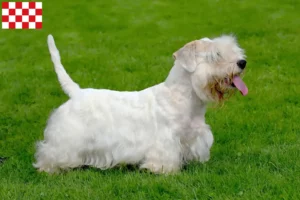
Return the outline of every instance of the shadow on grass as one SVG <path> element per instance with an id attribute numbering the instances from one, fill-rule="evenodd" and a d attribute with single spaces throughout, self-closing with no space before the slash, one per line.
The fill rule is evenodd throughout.
<path id="1" fill-rule="evenodd" d="M 71 169 L 73 171 L 87 171 L 96 172 L 100 172 L 104 174 L 108 174 L 123 173 L 132 173 L 149 174 L 153 174 L 153 173 L 146 169 L 141 169 L 140 170 L 139 165 L 133 165 L 121 164 L 112 168 L 106 169 L 102 169 L 91 166 L 83 166 L 79 168 Z M 66 173 L 69 171 L 63 171 L 65 172 L 60 172 L 62 173 Z"/>
<path id="2" fill-rule="evenodd" d="M 0 155 L 0 165 L 1 165 L 9 158 L 7 157 L 1 157 Z"/>
<path id="3" fill-rule="evenodd" d="M 140 169 L 139 165 L 137 164 L 121 164 L 112 168 L 106 169 L 101 169 L 91 166 L 83 166 L 79 168 L 76 168 L 65 171 L 61 171 L 60 173 L 67 173 L 70 171 L 84 171 L 99 172 L 103 174 L 117 174 L 136 173 L 142 175 L 161 175 L 163 174 L 154 173 L 147 169 Z M 194 161 L 187 164 L 184 164 L 181 169 L 177 172 L 168 174 L 169 175 L 175 175 L 181 173 L 192 173 L 200 169 L 202 171 L 206 171 L 207 167 L 206 164 L 201 163 Z"/>

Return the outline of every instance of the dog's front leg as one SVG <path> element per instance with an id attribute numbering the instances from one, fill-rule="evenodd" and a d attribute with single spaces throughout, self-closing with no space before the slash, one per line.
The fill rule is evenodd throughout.
<path id="1" fill-rule="evenodd" d="M 182 161 L 181 147 L 180 145 L 179 138 L 177 139 L 173 137 L 169 137 L 167 138 L 158 138 L 157 140 L 151 147 L 148 151 L 145 156 L 145 159 L 143 163 L 143 164 L 139 167 L 147 169 L 154 173 L 171 173 L 176 172 L 181 169 Z M 164 134 L 159 135 L 163 137 Z"/>
<path id="2" fill-rule="evenodd" d="M 190 151 L 187 160 L 196 160 L 201 162 L 205 162 L 209 160 L 210 156 L 210 149 L 213 143 L 213 135 L 210 129 L 209 125 L 206 124 L 202 122 L 198 122 L 196 126 L 192 126 L 192 131 L 193 139 L 189 142 L 188 146 Z"/>

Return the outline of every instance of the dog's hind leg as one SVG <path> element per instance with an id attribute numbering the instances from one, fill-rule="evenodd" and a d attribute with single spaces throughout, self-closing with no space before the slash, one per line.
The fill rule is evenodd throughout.
<path id="1" fill-rule="evenodd" d="M 78 155 L 76 150 L 73 151 L 69 149 L 64 149 L 63 146 L 57 147 L 43 141 L 42 141 L 37 144 L 38 148 L 37 152 L 35 156 L 36 158 L 36 163 L 32 165 L 40 171 L 44 171 L 49 173 L 53 173 L 58 172 L 61 170 L 67 170 L 67 169 L 80 167 L 84 164 L 82 160 L 79 155 Z"/>
<path id="2" fill-rule="evenodd" d="M 69 115 L 66 114 L 70 114 L 69 109 L 69 105 L 70 104 L 66 103 L 52 113 L 49 119 L 46 127 L 44 133 L 44 140 L 37 143 L 37 151 L 35 155 L 36 162 L 33 166 L 39 169 L 39 171 L 54 172 L 59 171 L 59 169 L 65 169 L 79 167 L 83 165 L 83 161 L 80 155 L 80 151 L 84 146 L 83 142 L 84 128 L 78 117 Z"/>

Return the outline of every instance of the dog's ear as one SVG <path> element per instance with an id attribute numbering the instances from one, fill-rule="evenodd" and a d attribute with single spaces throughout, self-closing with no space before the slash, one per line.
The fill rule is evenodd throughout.
<path id="1" fill-rule="evenodd" d="M 173 52 L 173 57 L 175 60 L 175 62 L 178 62 L 183 68 L 189 72 L 193 72 L 196 70 L 197 64 L 196 56 L 197 50 L 200 48 L 201 42 L 202 41 L 196 40 L 187 44 L 183 47 L 174 53 Z"/>

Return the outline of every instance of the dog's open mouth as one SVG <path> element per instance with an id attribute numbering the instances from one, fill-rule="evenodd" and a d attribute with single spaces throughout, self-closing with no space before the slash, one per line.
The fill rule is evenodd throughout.
<path id="1" fill-rule="evenodd" d="M 240 77 L 240 75 L 236 75 L 231 78 L 227 77 L 224 80 L 225 84 L 226 84 L 230 87 L 231 87 L 235 88 L 239 90 L 243 96 L 247 95 L 248 91 L 248 89 L 246 85 L 242 80 Z"/>
<path id="2" fill-rule="evenodd" d="M 248 89 L 246 85 L 242 80 L 239 73 L 235 75 L 229 76 L 225 78 L 220 80 L 216 79 L 216 80 L 211 86 L 211 92 L 213 95 L 214 97 L 215 93 L 219 100 L 223 100 L 228 98 L 234 93 L 235 89 L 238 89 L 244 97 L 248 93 Z"/>
<path id="3" fill-rule="evenodd" d="M 243 96 L 247 95 L 248 93 L 248 89 L 246 85 L 238 75 L 235 75 L 232 80 L 231 86 L 234 87 L 235 87 L 240 91 Z"/>

